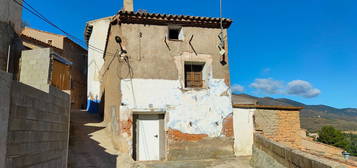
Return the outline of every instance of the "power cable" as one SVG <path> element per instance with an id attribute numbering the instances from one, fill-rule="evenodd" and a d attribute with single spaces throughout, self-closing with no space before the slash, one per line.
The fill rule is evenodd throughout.
<path id="1" fill-rule="evenodd" d="M 21 1 L 26 5 L 21 4 L 18 0 L 13 0 L 14 2 L 28 11 L 32 14 L 36 16 L 45 22 L 49 24 L 63 33 L 69 37 L 76 40 L 76 41 L 81 43 L 84 44 L 88 45 L 88 48 L 93 49 L 93 50 L 102 54 L 106 54 L 114 56 L 116 54 L 112 53 L 106 52 L 103 50 L 92 45 L 88 43 L 88 44 L 83 40 L 65 31 L 61 28 L 52 22 L 43 15 L 37 10 L 29 4 L 29 3 L 24 0 Z M 24 6 L 27 5 L 28 7 Z"/>
<path id="2" fill-rule="evenodd" d="M 23 7 L 30 12 L 41 19 L 42 20 L 59 30 L 68 36 L 72 38 L 77 40 L 78 43 L 78 41 L 85 44 L 86 42 L 74 36 L 69 33 L 68 33 L 58 26 L 52 22 L 44 16 L 37 10 L 34 8 L 28 3 L 24 0 L 23 1 L 24 3 L 31 8 L 31 10 L 23 5 L 17 2 L 17 4 L 18 4 Z M 104 51 L 100 49 L 95 47 L 88 44 L 88 47 L 104 54 Z"/>

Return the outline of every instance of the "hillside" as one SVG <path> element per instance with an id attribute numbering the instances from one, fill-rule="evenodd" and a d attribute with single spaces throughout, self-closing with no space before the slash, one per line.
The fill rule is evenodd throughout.
<path id="1" fill-rule="evenodd" d="M 248 95 L 244 94 L 237 94 L 232 96 L 232 100 L 234 104 L 248 104 L 245 102 L 255 102 L 260 105 L 268 105 L 291 106 L 295 106 L 304 107 L 300 114 L 301 122 L 301 127 L 310 131 L 315 132 L 323 126 L 328 125 L 334 126 L 336 128 L 343 130 L 350 130 L 357 131 L 357 109 L 351 108 L 340 109 L 324 105 L 308 105 L 292 100 L 284 98 L 276 99 L 268 97 L 261 98 Z"/>

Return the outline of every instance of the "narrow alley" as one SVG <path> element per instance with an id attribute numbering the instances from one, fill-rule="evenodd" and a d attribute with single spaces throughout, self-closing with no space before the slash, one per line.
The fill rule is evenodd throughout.
<path id="1" fill-rule="evenodd" d="M 110 138 L 106 136 L 105 129 L 100 123 L 101 122 L 98 116 L 94 114 L 90 114 L 84 111 L 73 110 L 71 114 L 70 129 L 69 152 L 69 163 L 68 168 L 115 168 L 116 164 L 116 160 L 117 156 L 112 148 L 110 149 L 111 145 Z"/>

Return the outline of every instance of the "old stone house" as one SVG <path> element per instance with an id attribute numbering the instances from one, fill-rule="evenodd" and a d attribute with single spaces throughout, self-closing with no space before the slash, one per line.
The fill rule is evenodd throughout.
<path id="1" fill-rule="evenodd" d="M 132 1 L 126 0 L 124 4 L 124 9 L 111 18 L 103 56 L 104 62 L 100 72 L 101 76 L 100 94 L 104 103 L 104 120 L 112 130 L 114 143 L 119 151 L 132 155 L 134 160 L 173 160 L 215 158 L 233 156 L 232 107 L 229 74 L 227 32 L 227 28 L 231 25 L 232 21 L 228 19 L 180 15 L 160 14 L 133 11 Z M 86 35 L 87 39 L 91 39 L 93 27 L 87 25 Z M 94 44 L 89 41 L 89 46 Z"/>
<path id="2" fill-rule="evenodd" d="M 26 27 L 22 30 L 21 37 L 25 50 L 35 50 L 43 48 L 50 48 L 51 52 L 47 54 L 49 58 L 51 55 L 55 55 L 55 61 L 51 63 L 54 67 L 52 69 L 54 73 L 51 72 L 50 83 L 54 86 L 62 90 L 70 90 L 71 98 L 71 107 L 74 109 L 84 108 L 86 104 L 87 94 L 86 96 L 87 68 L 87 50 L 82 47 L 71 40 L 65 36 L 31 28 Z M 19 64 L 26 64 L 26 62 L 22 62 Z M 68 75 L 67 70 L 69 73 Z"/>

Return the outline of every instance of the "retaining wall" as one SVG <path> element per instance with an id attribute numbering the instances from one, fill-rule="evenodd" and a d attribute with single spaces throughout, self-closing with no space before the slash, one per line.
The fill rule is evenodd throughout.
<path id="1" fill-rule="evenodd" d="M 269 139 L 259 134 L 255 134 L 254 137 L 253 153 L 252 162 L 253 167 L 258 168 L 283 168 L 287 167 L 292 168 L 343 168 L 348 167 L 336 162 L 332 161 L 324 158 L 315 156 L 305 152 L 303 152 L 297 149 L 293 149 L 287 146 Z"/>
<path id="2" fill-rule="evenodd" d="M 45 92 L 16 81 L 11 81 L 11 75 L 0 71 L 0 90 L 3 94 L 0 101 L 1 121 L 0 130 L 5 133 L 1 136 L 0 147 L 0 167 L 12 168 L 33 167 L 52 167 L 63 168 L 67 167 L 68 148 L 70 100 L 69 95 L 53 87 L 49 86 L 48 92 Z"/>

